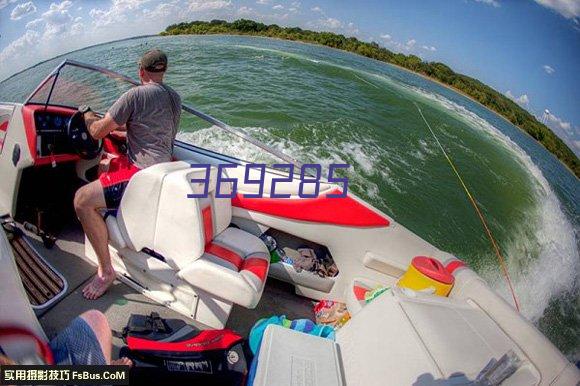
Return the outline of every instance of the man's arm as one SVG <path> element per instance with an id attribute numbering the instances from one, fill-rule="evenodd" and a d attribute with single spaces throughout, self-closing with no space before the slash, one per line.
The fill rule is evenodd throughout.
<path id="1" fill-rule="evenodd" d="M 104 117 L 100 119 L 94 112 L 90 111 L 85 114 L 85 122 L 87 126 L 88 130 L 92 137 L 98 140 L 103 138 L 116 129 L 118 129 L 118 125 L 113 119 L 109 113 L 106 113 Z"/>

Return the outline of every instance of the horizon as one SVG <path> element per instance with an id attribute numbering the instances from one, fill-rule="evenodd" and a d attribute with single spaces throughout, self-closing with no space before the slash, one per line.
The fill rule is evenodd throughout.
<path id="1" fill-rule="evenodd" d="M 393 1 L 368 0 L 355 6 L 343 0 L 296 1 L 284 0 L 231 1 L 227 0 L 175 0 L 168 2 L 153 0 L 104 0 L 48 2 L 24 0 L 0 0 L 0 77 L 2 81 L 25 69 L 67 53 L 103 43 L 159 33 L 169 25 L 184 21 L 222 19 L 229 21 L 245 18 L 265 23 L 338 33 L 365 41 L 375 41 L 390 51 L 416 55 L 427 61 L 437 61 L 448 65 L 455 71 L 482 81 L 513 100 L 545 123 L 579 156 L 580 152 L 580 111 L 577 107 L 580 96 L 580 77 L 576 74 L 580 64 L 580 2 L 576 0 L 530 0 L 514 4 L 501 0 L 458 0 L 442 2 L 412 0 L 403 5 L 392 6 Z"/>

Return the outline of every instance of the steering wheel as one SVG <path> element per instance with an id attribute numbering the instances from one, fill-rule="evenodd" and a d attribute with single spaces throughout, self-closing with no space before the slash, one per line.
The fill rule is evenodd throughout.
<path id="1" fill-rule="evenodd" d="M 103 146 L 102 140 L 95 140 L 89 132 L 84 119 L 84 114 L 77 110 L 70 119 L 67 126 L 67 134 L 69 142 L 81 159 L 92 159 L 99 155 Z"/>

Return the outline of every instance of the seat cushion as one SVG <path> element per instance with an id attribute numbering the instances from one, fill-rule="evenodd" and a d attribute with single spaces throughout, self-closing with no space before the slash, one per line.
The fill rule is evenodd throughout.
<path id="1" fill-rule="evenodd" d="M 230 227 L 215 237 L 213 242 L 206 244 L 204 255 L 180 271 L 178 275 L 193 286 L 204 290 L 220 298 L 248 308 L 254 308 L 258 303 L 262 294 L 269 267 L 269 254 L 266 246 L 258 237 L 239 229 Z"/>

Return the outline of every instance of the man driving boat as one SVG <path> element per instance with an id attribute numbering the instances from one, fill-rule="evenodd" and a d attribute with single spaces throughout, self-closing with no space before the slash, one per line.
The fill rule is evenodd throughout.
<path id="1" fill-rule="evenodd" d="M 161 50 L 150 50 L 144 54 L 139 63 L 139 77 L 142 84 L 129 90 L 116 101 L 101 119 L 85 105 L 78 109 L 83 113 L 87 127 L 92 137 L 99 140 L 114 132 L 126 131 L 127 153 L 101 162 L 99 179 L 82 187 L 76 192 L 74 200 L 75 211 L 90 242 L 96 252 L 99 263 L 97 274 L 93 278 L 83 289 L 83 296 L 88 299 L 96 299 L 104 294 L 115 278 L 115 274 L 108 247 L 108 233 L 105 221 L 99 211 L 104 208 L 113 209 L 118 208 L 125 189 L 131 177 L 140 170 L 159 163 L 171 161 L 174 142 L 179 125 L 181 109 L 181 97 L 172 89 L 163 83 L 163 78 L 167 68 L 167 57 Z"/>

